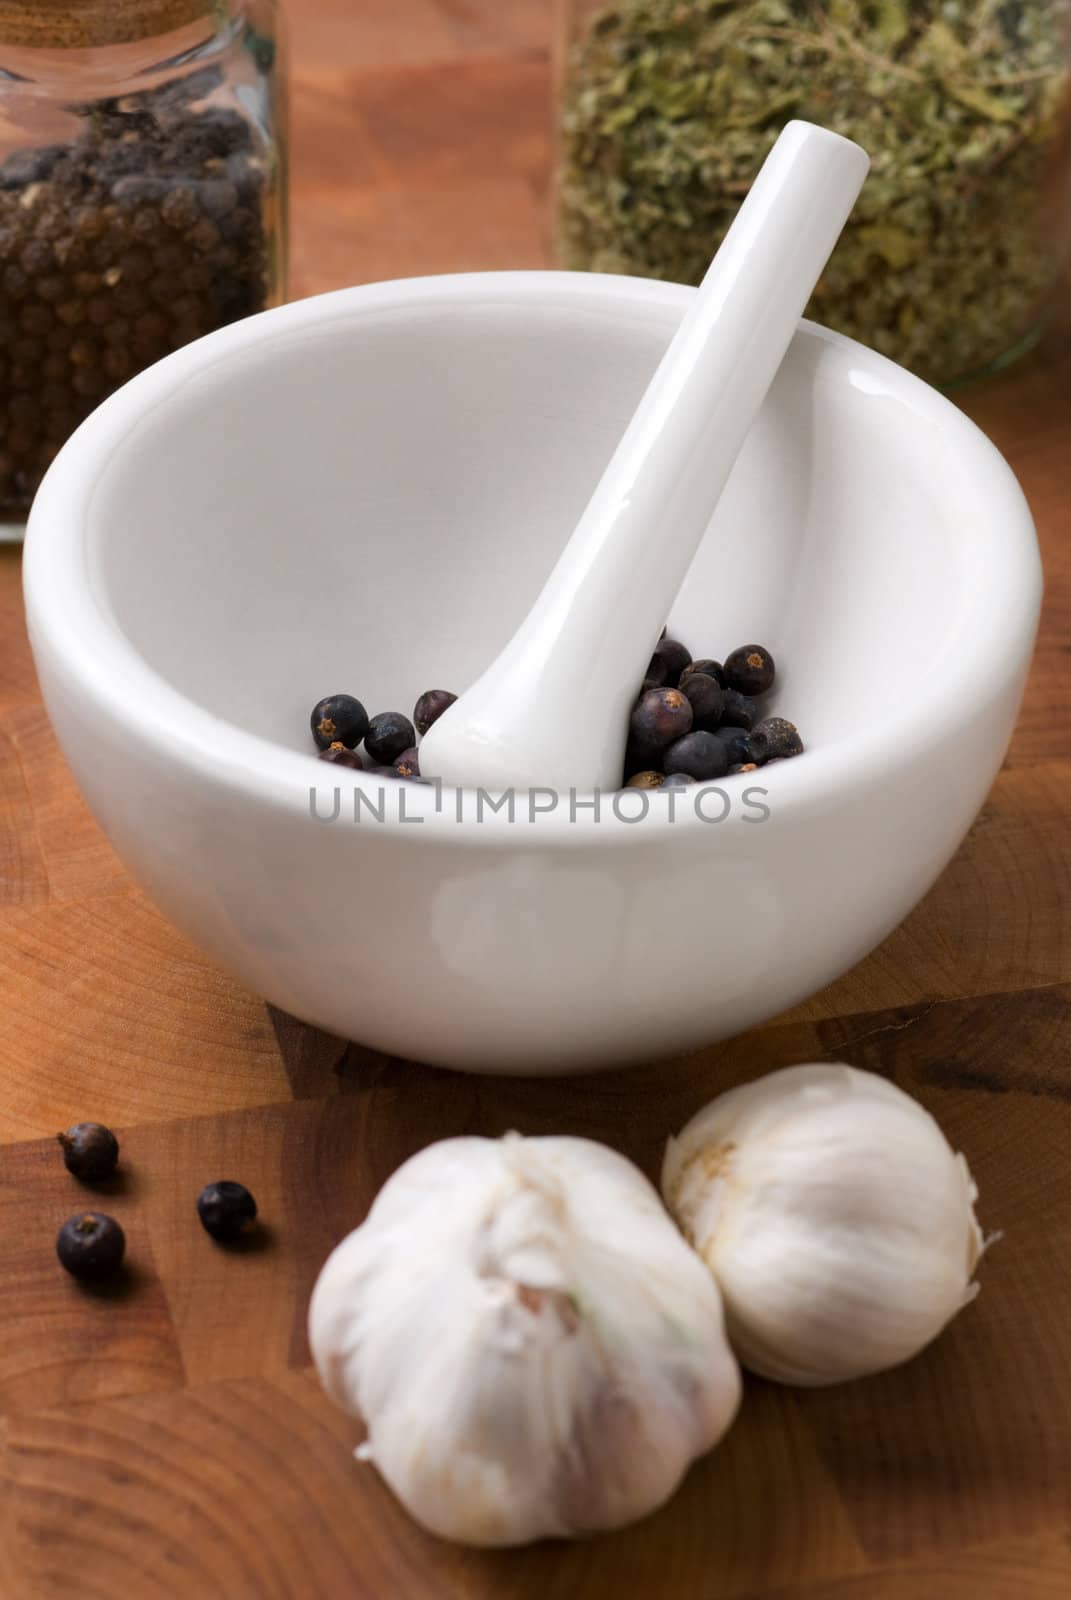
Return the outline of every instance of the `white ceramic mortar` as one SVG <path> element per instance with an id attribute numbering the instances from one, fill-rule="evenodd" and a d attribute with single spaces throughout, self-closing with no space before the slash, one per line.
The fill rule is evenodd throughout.
<path id="1" fill-rule="evenodd" d="M 679 794 L 671 822 L 667 795 L 632 793 L 615 816 L 606 795 L 600 819 L 562 799 L 530 820 L 526 795 L 507 813 L 477 815 L 477 794 L 390 783 L 384 821 L 351 821 L 353 794 L 380 782 L 314 760 L 308 710 L 324 693 L 355 692 L 372 711 L 405 710 L 428 687 L 464 690 L 513 633 L 570 533 L 693 291 L 666 284 L 593 275 L 513 273 L 412 280 L 361 287 L 271 310 L 180 350 L 108 399 L 59 454 L 33 507 L 26 553 L 26 595 L 33 648 L 50 714 L 78 783 L 126 864 L 170 918 L 256 992 L 320 1026 L 397 1054 L 483 1071 L 566 1072 L 686 1050 L 761 1022 L 820 988 L 871 950 L 921 898 L 963 838 L 1003 757 L 1029 662 L 1042 587 L 1036 540 L 1023 495 L 996 449 L 945 399 L 880 356 L 804 323 L 747 442 L 670 620 L 693 653 L 718 656 L 746 641 L 767 644 L 781 669 L 774 707 L 801 727 L 807 754 L 753 776 L 723 780 L 728 818 Z M 310 785 L 327 815 L 339 787 L 342 813 L 333 824 L 310 817 Z"/>

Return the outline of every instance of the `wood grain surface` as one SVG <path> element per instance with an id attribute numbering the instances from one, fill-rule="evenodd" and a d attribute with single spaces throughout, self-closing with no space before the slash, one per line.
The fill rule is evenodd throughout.
<path id="1" fill-rule="evenodd" d="M 23 627 L 17 550 L 0 550 L 0 1300 L 0 1597 L 4 1600 L 203 1600 L 617 1600 L 715 1600 L 1065 1600 L 1071 1592 L 1071 625 L 1071 340 L 1064 326 L 1022 367 L 960 398 L 1016 467 L 1038 518 L 1049 582 L 1041 638 L 1018 733 L 972 835 L 926 901 L 868 961 L 786 1018 L 700 1055 L 582 1081 L 488 1081 L 413 1067 L 331 1039 L 265 1007 L 192 950 L 133 888 L 75 792 L 41 709 Z M 571 1131 L 611 1141 L 653 1173 L 665 1135 L 718 1089 L 779 1064 L 837 1057 L 889 1075 L 931 1109 L 968 1156 L 981 1188 L 983 1225 L 1005 1233 L 984 1264 L 980 1299 L 931 1350 L 899 1372 L 830 1391 L 804 1394 L 749 1380 L 740 1422 L 661 1513 L 614 1537 L 494 1555 L 455 1549 L 424 1536 L 351 1453 L 359 1432 L 321 1396 L 309 1366 L 304 1309 L 319 1264 L 401 1159 L 432 1139 L 456 1132 Z M 295 293 L 399 274 L 547 264 L 548 0 L 292 0 Z M 102 1202 L 127 1228 L 131 1273 L 119 1290 L 90 1294 L 63 1275 L 52 1256 L 56 1227 L 86 1196 L 63 1169 L 52 1134 L 84 1116 L 107 1120 L 121 1132 L 124 1169 Z M 266 1226 L 261 1249 L 225 1255 L 198 1228 L 192 1205 L 202 1184 L 239 1176 L 257 1193 Z M 922 715 L 939 689 L 905 665 L 905 685 Z"/>

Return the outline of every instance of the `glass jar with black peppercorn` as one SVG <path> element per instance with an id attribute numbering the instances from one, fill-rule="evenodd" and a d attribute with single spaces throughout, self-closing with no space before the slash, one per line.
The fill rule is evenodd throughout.
<path id="1" fill-rule="evenodd" d="M 106 395 L 140 370 L 184 343 L 281 300 L 285 277 L 285 106 L 273 0 L 53 0 L 46 4 L 0 0 L 0 524 L 21 523 L 47 465 L 73 429 Z"/>

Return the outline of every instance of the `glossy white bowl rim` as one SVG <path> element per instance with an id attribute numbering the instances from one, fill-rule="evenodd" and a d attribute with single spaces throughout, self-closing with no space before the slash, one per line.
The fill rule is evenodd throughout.
<path id="1" fill-rule="evenodd" d="M 653 280 L 592 273 L 525 271 L 460 274 L 379 282 L 310 297 L 238 322 L 182 348 L 134 378 L 101 404 L 68 441 L 48 471 L 30 515 L 23 573 L 32 629 L 120 730 L 190 768 L 206 781 L 308 817 L 310 787 L 375 788 L 384 781 L 376 775 L 330 769 L 330 784 L 312 754 L 251 734 L 187 699 L 152 668 L 124 635 L 109 606 L 86 536 L 96 490 L 115 453 L 130 447 L 143 421 L 183 385 L 266 340 L 385 310 L 456 308 L 474 304 L 535 310 L 556 304 L 625 319 L 645 308 L 682 315 L 692 289 Z M 850 380 L 864 396 L 890 396 L 944 436 L 951 457 L 966 464 L 973 494 L 964 511 L 964 537 L 976 541 L 984 528 L 988 605 L 971 619 L 971 633 L 986 644 L 947 662 L 939 693 L 926 695 L 925 728 L 920 728 L 918 692 L 906 693 L 903 712 L 855 730 L 851 738 L 755 774 L 780 815 L 809 811 L 864 780 L 879 783 L 924 742 L 938 751 L 951 729 L 998 694 L 1033 635 L 1039 583 L 1034 529 L 1021 489 L 1000 454 L 982 432 L 941 394 L 882 356 L 824 328 L 803 321 L 800 336 L 824 341 L 851 354 Z M 415 838 L 535 846 L 648 844 L 670 825 L 654 808 L 640 827 L 582 813 L 573 818 L 562 808 L 512 822 L 503 814 L 485 815 L 477 828 L 458 823 L 450 803 L 437 811 L 433 787 L 406 783 L 406 809 L 424 822 L 418 829 L 388 817 L 382 826 Z M 709 823 L 678 805 L 672 828 L 709 830 Z"/>

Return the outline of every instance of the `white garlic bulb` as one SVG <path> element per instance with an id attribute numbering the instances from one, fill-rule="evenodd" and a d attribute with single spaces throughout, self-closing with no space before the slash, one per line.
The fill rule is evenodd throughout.
<path id="1" fill-rule="evenodd" d="M 964 1157 L 952 1150 L 931 1114 L 895 1086 L 876 1075 L 841 1064 L 814 1064 L 786 1068 L 725 1093 L 699 1112 L 667 1147 L 662 1178 L 665 1201 L 721 1287 L 731 1343 L 744 1365 L 767 1377 L 802 1385 L 824 1385 L 882 1370 L 912 1358 L 978 1293 L 972 1277 L 985 1246 L 972 1209 L 977 1193 Z"/>
<path id="2" fill-rule="evenodd" d="M 514 1134 L 503 1139 L 455 1138 L 433 1145 L 407 1161 L 384 1186 L 364 1223 L 340 1243 L 323 1268 L 309 1308 L 310 1340 L 320 1377 L 332 1399 L 367 1422 L 368 1442 L 357 1454 L 371 1459 L 416 1520 L 438 1535 L 477 1545 L 504 1545 L 619 1526 L 654 1509 L 670 1495 L 692 1460 L 713 1446 L 731 1422 L 739 1401 L 740 1373 L 725 1338 L 720 1297 L 705 1267 L 682 1240 L 652 1186 L 627 1159 L 596 1143 L 573 1137 L 522 1138 Z"/>

